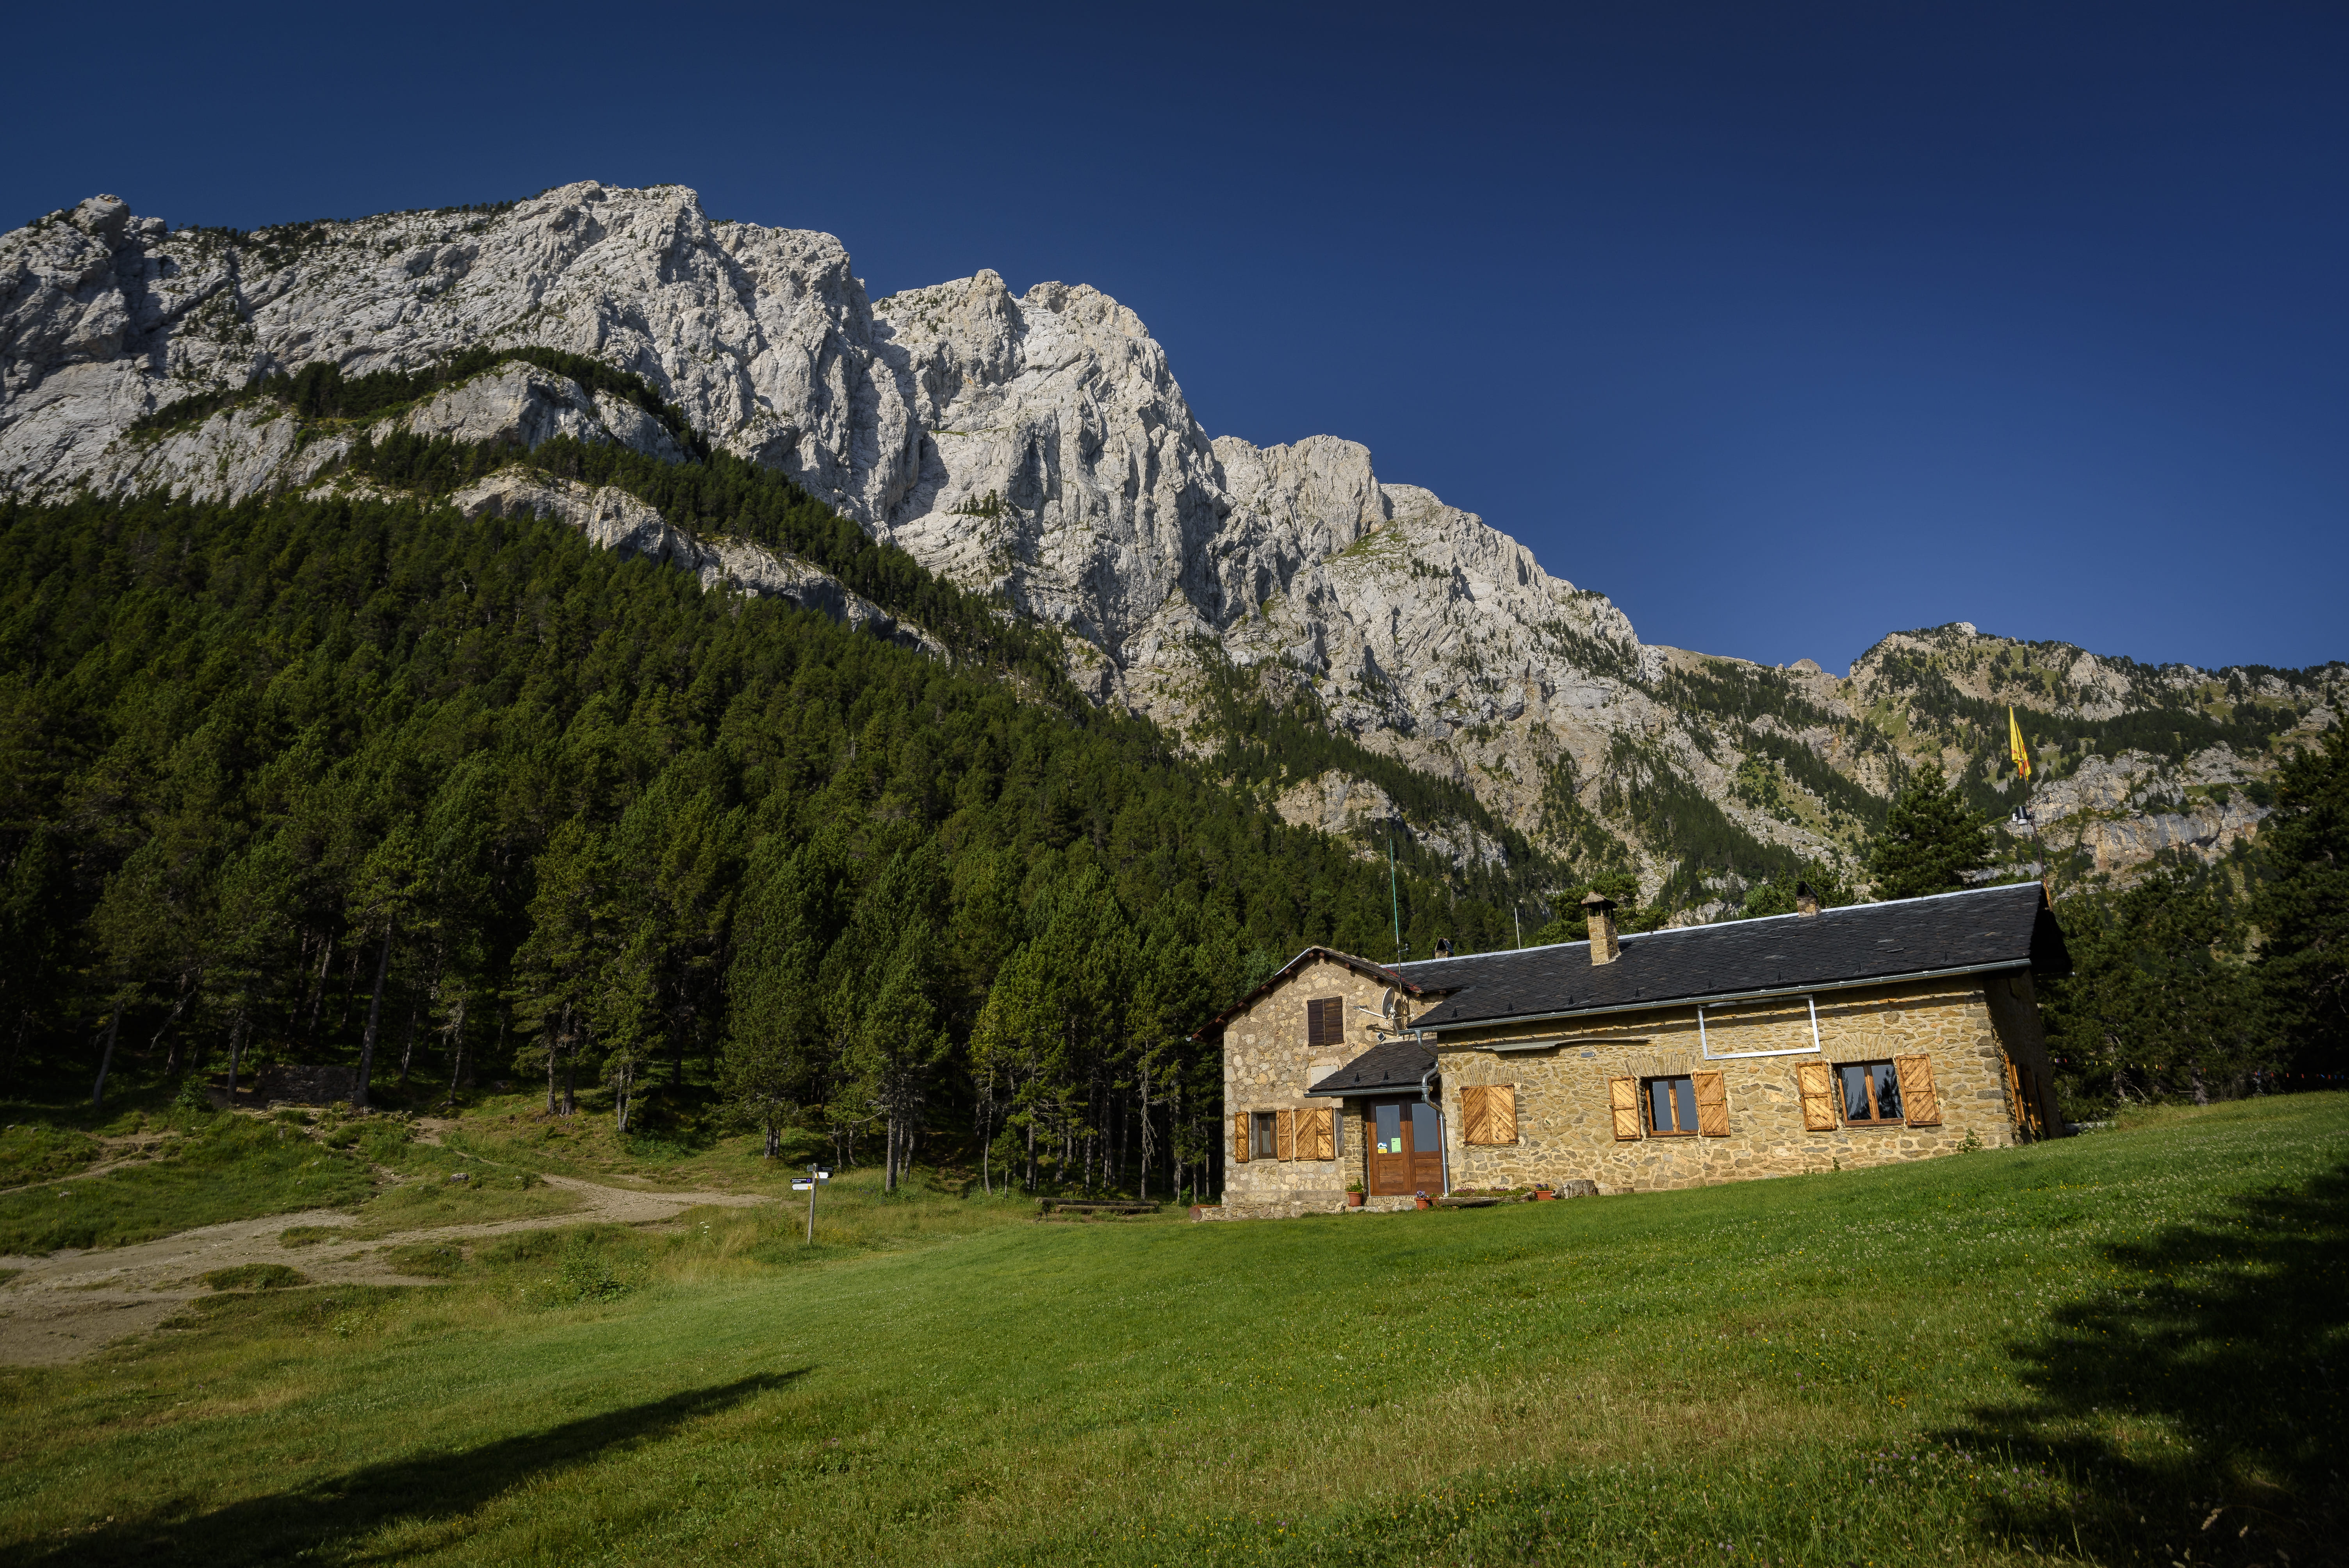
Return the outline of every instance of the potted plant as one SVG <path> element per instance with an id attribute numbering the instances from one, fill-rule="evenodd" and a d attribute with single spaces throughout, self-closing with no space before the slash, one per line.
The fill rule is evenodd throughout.
<path id="1" fill-rule="evenodd" d="M 1555 1197 L 1555 1191 L 1549 1184 L 1537 1182 L 1533 1189 L 1533 1199 L 1537 1202 L 1552 1201 Z"/>
<path id="2" fill-rule="evenodd" d="M 1423 1211 L 1432 1209 L 1433 1205 L 1432 1201 L 1424 1191 L 1420 1191 L 1414 1193 L 1415 1208 Z"/>
<path id="3" fill-rule="evenodd" d="M 1348 1207 L 1358 1208 L 1362 1206 L 1365 1197 L 1365 1190 L 1362 1182 L 1358 1181 L 1348 1184 L 1345 1190 Z"/>

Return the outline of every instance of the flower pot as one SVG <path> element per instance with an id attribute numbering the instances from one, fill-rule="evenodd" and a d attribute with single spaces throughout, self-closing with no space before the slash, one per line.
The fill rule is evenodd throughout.
<path id="1" fill-rule="evenodd" d="M 1364 1202 L 1365 1195 L 1362 1191 L 1356 1191 L 1346 1192 L 1346 1198 L 1347 1205 L 1351 1208 L 1361 1208 Z"/>
<path id="2" fill-rule="evenodd" d="M 1556 1195 L 1552 1190 L 1547 1187 L 1537 1187 L 1533 1192 L 1534 1201 L 1542 1202 L 1550 1201 L 1554 1199 Z"/>
<path id="3" fill-rule="evenodd" d="M 1434 1205 L 1432 1200 L 1424 1196 L 1417 1196 L 1414 1201 L 1415 1209 L 1423 1211 L 1431 1210 Z"/>

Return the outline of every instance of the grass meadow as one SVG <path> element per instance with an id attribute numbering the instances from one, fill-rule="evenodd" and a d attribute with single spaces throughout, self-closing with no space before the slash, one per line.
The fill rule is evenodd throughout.
<path id="1" fill-rule="evenodd" d="M 2144 1114 L 2110 1132 L 1909 1166 L 1659 1194 L 1467 1211 L 1230 1224 L 1029 1222 L 1032 1206 L 935 1178 L 894 1199 L 851 1175 L 822 1197 L 814 1247 L 797 1207 L 692 1210 L 665 1231 L 574 1225 L 413 1252 L 433 1286 L 229 1289 L 162 1334 L 66 1367 L 0 1370 L 0 1556 L 12 1563 L 1853 1563 L 1997 1562 L 2313 1564 L 2341 1560 L 2344 1378 L 2349 1378 L 2349 1096 L 2311 1095 Z M 429 1157 L 625 1178 L 635 1167 L 514 1117 L 492 1117 Z M 666 1184 L 781 1185 L 736 1143 L 644 1170 Z"/>

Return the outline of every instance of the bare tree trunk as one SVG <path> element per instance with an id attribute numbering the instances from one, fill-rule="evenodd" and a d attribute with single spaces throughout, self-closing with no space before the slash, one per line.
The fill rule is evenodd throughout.
<path id="1" fill-rule="evenodd" d="M 410 1009 L 406 1024 L 398 1087 L 405 1088 L 410 1075 L 419 1000 L 412 996 Z"/>
<path id="2" fill-rule="evenodd" d="M 574 1030 L 570 1033 L 565 1042 L 562 1114 L 565 1118 L 574 1115 L 576 1110 L 575 1077 L 579 1047 L 579 1031 Z"/>
<path id="3" fill-rule="evenodd" d="M 240 996 L 231 1030 L 226 1082 L 226 1092 L 229 1105 L 233 1108 L 243 1042 L 248 1027 L 248 1001 L 252 986 L 249 981 Z"/>
<path id="4" fill-rule="evenodd" d="M 1150 1122 L 1150 1098 L 1149 1069 L 1145 1062 L 1138 1068 L 1137 1083 L 1139 1102 L 1138 1119 L 1138 1134 L 1140 1159 L 1137 1196 L 1142 1201 L 1147 1201 L 1153 1148 L 1152 1130 Z"/>
<path id="5" fill-rule="evenodd" d="M 319 969 L 312 985 L 307 1008 L 307 1016 L 303 1027 L 305 1043 L 315 1043 L 318 1020 L 333 953 L 333 938 L 330 933 L 323 935 Z"/>
<path id="6" fill-rule="evenodd" d="M 195 990 L 191 976 L 182 975 L 180 991 L 171 1011 L 151 1041 L 148 1051 L 150 1056 L 179 1021 Z M 180 1068 L 181 1054 L 179 1038 L 175 1037 L 166 1064 L 167 1076 L 176 1076 Z"/>
<path id="7" fill-rule="evenodd" d="M 338 1033 L 348 1026 L 352 1006 L 355 1003 L 357 975 L 361 956 L 361 950 L 355 944 L 350 953 L 346 979 L 346 995 L 343 1011 L 337 1026 Z"/>
<path id="8" fill-rule="evenodd" d="M 982 1195 L 992 1197 L 989 1157 L 991 1153 L 991 1141 L 988 1130 L 993 1102 L 991 1079 L 980 1106 L 978 1131 L 982 1155 Z"/>
<path id="9" fill-rule="evenodd" d="M 616 1107 L 616 1129 L 624 1135 L 627 1130 L 631 1106 L 631 1089 L 635 1068 L 635 1060 L 632 1055 L 622 1058 L 616 1065 L 615 1074 Z"/>
<path id="10" fill-rule="evenodd" d="M 465 1042 L 464 1026 L 467 995 L 460 988 L 456 999 L 450 1030 L 453 1037 L 450 1085 L 446 1106 L 454 1108 L 457 1092 L 465 1072 Z"/>
<path id="11" fill-rule="evenodd" d="M 436 942 L 430 975 L 422 995 L 411 992 L 410 1007 L 404 1037 L 398 1084 L 403 1089 L 409 1082 L 420 1003 L 426 994 L 437 998 L 440 966 L 440 945 Z"/>
<path id="12" fill-rule="evenodd" d="M 110 1015 L 102 1047 L 101 1060 L 91 1099 L 92 1109 L 102 1109 L 104 1092 L 124 1004 L 118 1001 Z"/>
<path id="13" fill-rule="evenodd" d="M 570 1008 L 566 1003 L 557 1029 L 550 1034 L 547 1040 L 547 1084 L 545 1114 L 550 1117 L 556 1115 L 558 1110 L 557 1062 L 563 1041 L 568 1031 Z"/>
<path id="14" fill-rule="evenodd" d="M 393 938 L 393 924 L 388 920 L 380 949 L 378 967 L 363 1036 L 359 1063 L 351 1101 L 355 1109 L 366 1109 L 369 1103 L 369 1085 L 374 1054 L 378 1037 L 381 1004 Z"/>

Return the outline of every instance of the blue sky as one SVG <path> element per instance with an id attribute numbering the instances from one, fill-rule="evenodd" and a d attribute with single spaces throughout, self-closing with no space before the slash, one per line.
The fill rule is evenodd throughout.
<path id="1" fill-rule="evenodd" d="M 2349 651 L 2349 13 L 2334 5 L 1660 4 L 1454 11 L 1449 8 L 439 5 L 40 11 L 13 16 L 8 155 L 0 161 L 0 217 L 16 222 L 104 189 L 172 222 L 240 225 L 513 197 L 576 179 L 695 185 L 712 214 L 839 233 L 875 294 L 994 267 L 1011 283 L 1090 282 L 1135 308 L 1161 341 L 1206 429 L 1268 444 L 1323 431 L 1366 442 L 1383 479 L 1423 485 L 1527 542 L 1554 573 L 1614 596 L 1647 639 L 1764 660 L 1845 664 L 1885 631 L 1956 620 L 2153 661 L 2303 665 Z"/>

